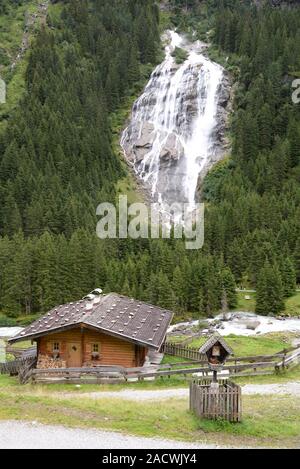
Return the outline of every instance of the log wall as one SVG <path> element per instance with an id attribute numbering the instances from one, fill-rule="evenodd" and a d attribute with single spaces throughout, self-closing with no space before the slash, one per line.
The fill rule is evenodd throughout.
<path id="1" fill-rule="evenodd" d="M 55 342 L 59 343 L 59 358 L 56 360 L 61 363 L 66 363 L 67 367 L 81 367 L 79 366 L 90 367 L 104 365 L 115 365 L 129 368 L 143 365 L 147 350 L 145 347 L 138 346 L 130 342 L 95 331 L 89 329 L 85 329 L 75 328 L 77 329 L 68 330 L 57 333 L 47 335 L 38 339 L 38 368 L 53 368 L 53 345 Z M 70 348 L 74 343 L 78 350 L 78 356 L 79 362 L 75 364 L 74 359 L 70 355 Z M 92 358 L 92 350 L 93 344 L 99 344 L 99 358 Z"/>

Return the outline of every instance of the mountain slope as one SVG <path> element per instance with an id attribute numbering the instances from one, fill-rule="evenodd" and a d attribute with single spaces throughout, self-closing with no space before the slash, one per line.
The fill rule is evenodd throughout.
<path id="1" fill-rule="evenodd" d="M 296 72 L 300 70 L 299 47 L 299 9 L 292 10 L 269 7 L 257 10 L 247 2 L 228 0 L 190 1 L 188 11 L 180 1 L 172 22 L 183 29 L 195 29 L 202 39 L 208 34 L 214 44 L 210 52 L 226 65 L 237 81 L 231 135 L 233 142 L 232 156 L 208 175 L 203 190 L 207 206 L 205 246 L 202 251 L 188 252 L 182 240 L 98 240 L 95 235 L 96 221 L 95 210 L 99 201 L 115 201 L 115 185 L 126 172 L 114 151 L 111 127 L 112 115 L 132 92 L 140 77 L 141 65 L 155 64 L 159 45 L 158 12 L 153 1 L 73 0 L 58 4 L 62 15 L 52 12 L 45 28 L 37 35 L 26 71 L 26 91 L 22 102 L 8 121 L 7 129 L 0 137 L 0 309 L 11 316 L 42 311 L 82 296 L 96 285 L 176 310 L 179 316 L 187 313 L 210 315 L 219 310 L 226 299 L 231 309 L 236 305 L 235 284 L 258 288 L 259 310 L 266 314 L 277 313 L 283 309 L 283 300 L 294 292 L 296 277 L 300 282 L 299 106 L 291 101 L 291 83 Z"/>

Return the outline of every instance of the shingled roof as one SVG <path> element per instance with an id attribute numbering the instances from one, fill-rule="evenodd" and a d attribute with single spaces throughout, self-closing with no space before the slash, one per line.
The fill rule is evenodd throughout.
<path id="1" fill-rule="evenodd" d="M 199 353 L 204 354 L 217 343 L 220 343 L 224 348 L 227 352 L 228 354 L 233 355 L 234 355 L 233 349 L 229 346 L 223 337 L 219 334 L 215 334 L 207 340 L 201 347 L 199 350 Z"/>
<path id="2" fill-rule="evenodd" d="M 59 306 L 53 309 L 41 318 L 36 321 L 10 340 L 9 343 L 33 339 L 56 332 L 77 327 L 81 325 L 93 328 L 110 335 L 126 339 L 132 342 L 154 348 L 159 349 L 164 341 L 167 330 L 173 316 L 173 312 L 113 293 L 106 295 L 102 295 L 96 298 L 92 301 L 84 300 Z"/>

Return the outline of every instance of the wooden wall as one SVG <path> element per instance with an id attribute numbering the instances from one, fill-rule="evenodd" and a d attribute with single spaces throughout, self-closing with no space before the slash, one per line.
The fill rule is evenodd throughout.
<path id="1" fill-rule="evenodd" d="M 110 365 L 119 365 L 127 368 L 139 366 L 142 366 L 147 352 L 147 348 L 139 346 L 127 341 L 117 338 L 86 328 L 82 329 L 78 328 L 44 336 L 38 339 L 38 355 L 52 357 L 54 342 L 59 342 L 60 346 L 60 360 L 65 361 L 68 367 Z M 72 362 L 74 358 L 70 357 L 70 346 L 75 343 L 80 351 L 80 363 L 74 364 Z M 92 343 L 99 343 L 100 347 L 100 359 L 92 360 Z"/>

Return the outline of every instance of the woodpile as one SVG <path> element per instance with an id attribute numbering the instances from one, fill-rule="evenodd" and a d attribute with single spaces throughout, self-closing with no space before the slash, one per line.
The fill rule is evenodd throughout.
<path id="1" fill-rule="evenodd" d="M 52 369 L 67 368 L 67 366 L 66 361 L 59 358 L 56 358 L 56 359 L 46 355 L 40 355 L 39 353 L 39 356 L 37 364 L 37 368 L 40 369 Z"/>

